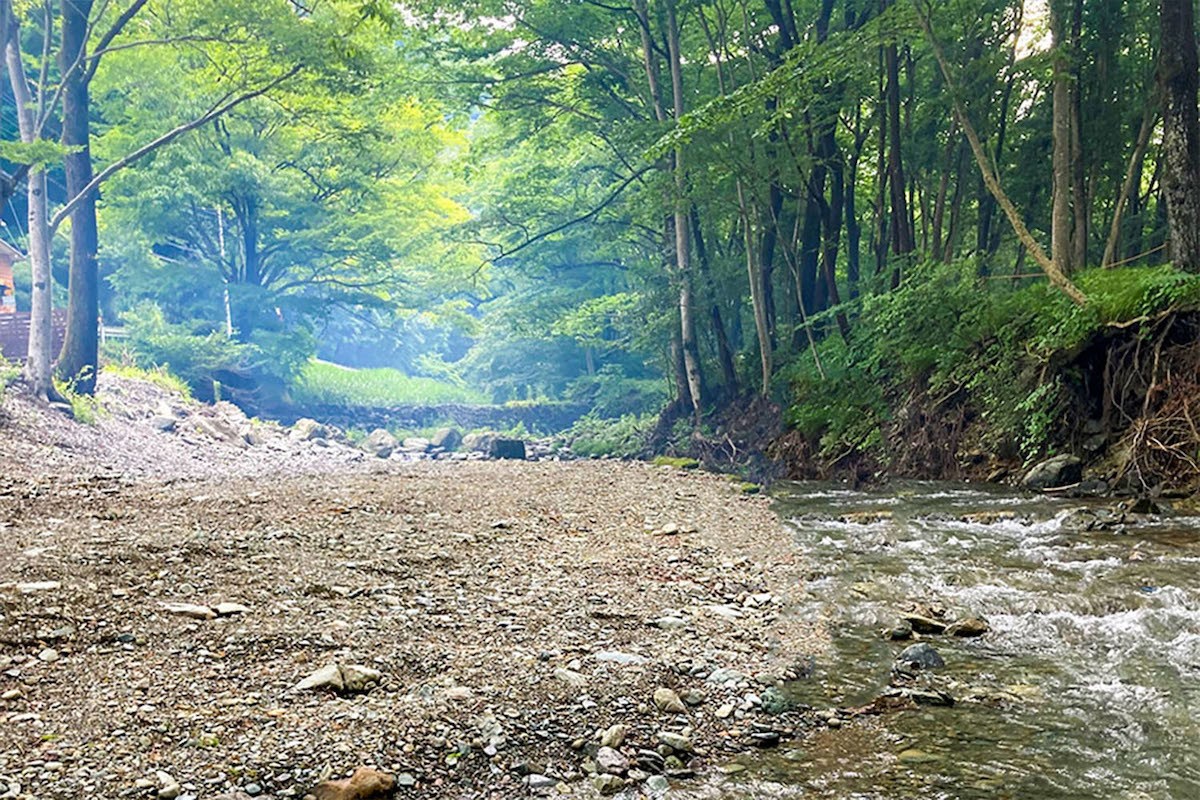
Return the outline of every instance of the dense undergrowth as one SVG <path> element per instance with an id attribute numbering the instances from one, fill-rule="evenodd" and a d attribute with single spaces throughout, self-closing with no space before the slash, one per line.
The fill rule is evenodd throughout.
<path id="1" fill-rule="evenodd" d="M 960 473 L 967 450 L 979 461 L 1025 462 L 1070 445 L 1086 425 L 1116 435 L 1149 410 L 1146 399 L 1162 376 L 1163 345 L 1171 334 L 1164 327 L 1176 313 L 1200 309 L 1200 278 L 1166 267 L 1090 270 L 1075 277 L 1088 299 L 1087 306 L 1078 306 L 1044 283 L 1002 286 L 999 281 L 982 282 L 960 264 L 915 269 L 898 290 L 862 299 L 848 343 L 832 332 L 781 371 L 776 389 L 790 400 L 784 415 L 793 433 L 783 455 L 808 474 L 830 473 L 850 463 L 917 476 L 952 477 Z M 1143 384 L 1143 392 L 1119 399 L 1113 390 L 1122 382 Z M 1124 349 L 1131 355 L 1118 363 L 1113 354 Z M 1189 344 L 1177 328 L 1174 345 Z"/>
<path id="2" fill-rule="evenodd" d="M 447 404 L 451 403 L 480 404 L 486 403 L 486 398 L 471 389 L 432 378 L 409 376 L 395 369 L 352 369 L 322 361 L 311 361 L 302 368 L 289 391 L 292 402 L 302 406 L 311 404 L 371 407 L 383 407 L 410 404 Z"/>

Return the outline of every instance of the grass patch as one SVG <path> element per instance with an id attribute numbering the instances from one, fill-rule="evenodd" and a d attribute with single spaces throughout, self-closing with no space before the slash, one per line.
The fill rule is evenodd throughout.
<path id="1" fill-rule="evenodd" d="M 94 426 L 106 412 L 101 401 L 94 396 L 76 391 L 74 382 L 67 382 L 55 380 L 54 385 L 58 392 L 64 397 L 71 407 L 74 420 L 82 424 Z"/>
<path id="2" fill-rule="evenodd" d="M 134 365 L 121 363 L 105 364 L 101 374 L 128 379 L 144 381 L 178 394 L 187 399 L 191 399 L 191 392 L 187 383 L 164 367 L 145 369 Z"/>
<path id="3" fill-rule="evenodd" d="M 485 405 L 487 399 L 481 394 L 464 387 L 426 377 L 412 377 L 391 368 L 369 369 L 352 369 L 321 361 L 310 361 L 302 370 L 290 389 L 291 400 L 299 405 L 320 404 L 366 407 L 385 407 L 399 405 L 432 405 L 454 403 Z"/>
<path id="4" fill-rule="evenodd" d="M 641 455 L 645 449 L 649 433 L 653 428 L 657 418 L 654 414 L 641 415 L 627 415 L 618 419 L 602 419 L 593 412 L 577 420 L 571 428 L 562 434 L 562 438 L 570 447 L 572 454 L 583 457 L 604 456 L 631 458 Z"/>

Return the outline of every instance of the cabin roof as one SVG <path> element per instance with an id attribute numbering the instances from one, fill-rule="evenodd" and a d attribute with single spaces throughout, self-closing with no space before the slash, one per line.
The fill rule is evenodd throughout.
<path id="1" fill-rule="evenodd" d="M 24 259 L 27 255 L 23 251 L 0 238 L 0 257 L 4 257 L 13 262 L 19 261 Z"/>

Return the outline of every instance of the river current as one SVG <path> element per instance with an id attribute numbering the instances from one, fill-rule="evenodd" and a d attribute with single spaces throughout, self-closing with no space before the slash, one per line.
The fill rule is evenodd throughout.
<path id="1" fill-rule="evenodd" d="M 946 660 L 934 684 L 957 699 L 952 707 L 929 706 L 860 719 L 769 753 L 739 759 L 735 774 L 715 779 L 700 795 L 725 798 L 1012 798 L 1016 800 L 1181 800 L 1200 799 L 1200 517 L 1176 515 L 1132 520 L 1107 530 L 1087 531 L 1069 522 L 1078 501 L 1035 498 L 997 489 L 909 482 L 873 493 L 815 484 L 787 484 L 776 489 L 777 507 L 815 573 L 792 611 L 824 620 L 833 634 L 832 648 L 818 655 L 812 677 L 788 688 L 798 700 L 820 709 L 857 707 L 869 703 L 888 687 L 893 658 L 909 643 L 888 641 L 881 634 L 912 601 L 946 608 L 952 615 L 984 617 L 992 629 L 981 638 L 925 637 Z"/>

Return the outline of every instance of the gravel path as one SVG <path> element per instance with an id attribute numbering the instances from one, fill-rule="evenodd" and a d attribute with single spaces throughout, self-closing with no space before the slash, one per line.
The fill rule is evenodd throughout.
<path id="1" fill-rule="evenodd" d="M 772 686 L 825 643 L 816 622 L 788 614 L 787 597 L 803 588 L 804 566 L 765 498 L 746 495 L 729 478 L 637 463 L 595 462 L 382 462 L 341 459 L 318 474 L 271 474 L 257 468 L 224 480 L 115 474 L 46 478 L 38 467 L 0 484 L 0 797 L 215 797 L 238 789 L 252 796 L 300 797 L 318 780 L 369 764 L 400 776 L 399 797 L 515 797 L 546 793 L 588 797 L 622 790 L 632 798 L 687 784 L 692 772 L 717 768 L 735 753 L 795 735 L 812 721 L 797 711 L 768 716 L 761 706 L 779 703 Z M 336 664 L 359 692 L 295 688 L 304 677 Z"/>

